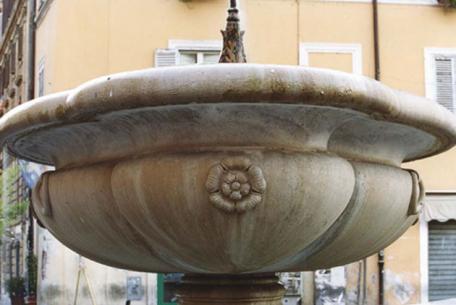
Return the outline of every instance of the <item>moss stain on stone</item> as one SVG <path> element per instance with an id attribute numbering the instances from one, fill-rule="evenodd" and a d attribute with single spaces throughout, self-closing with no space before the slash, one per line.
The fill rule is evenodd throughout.
<path id="1" fill-rule="evenodd" d="M 63 119 L 65 115 L 65 106 L 61 105 L 58 105 L 55 111 L 55 114 L 58 119 Z"/>
<path id="2" fill-rule="evenodd" d="M 282 95 L 286 92 L 287 88 L 286 82 L 279 78 L 273 78 L 271 81 L 271 85 L 270 87 L 272 91 L 272 95 L 274 96 L 278 96 Z"/>

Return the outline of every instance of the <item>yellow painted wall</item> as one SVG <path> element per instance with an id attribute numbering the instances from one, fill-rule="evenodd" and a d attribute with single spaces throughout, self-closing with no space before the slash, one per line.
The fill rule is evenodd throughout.
<path id="1" fill-rule="evenodd" d="M 93 78 L 109 73 L 153 67 L 155 48 L 167 48 L 169 39 L 200 40 L 221 40 L 220 31 L 225 25 L 227 0 L 133 0 L 129 1 L 113 0 L 66 0 L 54 2 L 37 30 L 37 70 L 41 58 L 46 58 L 46 93 L 68 89 Z M 246 31 L 245 40 L 246 50 L 249 62 L 297 65 L 299 61 L 299 44 L 304 42 L 351 43 L 361 44 L 363 53 L 363 75 L 374 77 L 372 18 L 372 6 L 368 3 L 291 0 L 240 0 L 242 24 Z M 456 47 L 456 11 L 448 11 L 436 6 L 381 4 L 379 8 L 381 79 L 386 85 L 421 95 L 425 95 L 424 70 L 424 47 Z M 409 304 L 419 301 L 419 226 L 414 226 L 402 237 L 386 250 L 386 268 L 389 281 L 403 280 L 410 292 L 406 304 L 389 286 L 386 296 L 388 305 Z M 456 149 L 437 157 L 404 165 L 418 169 L 429 190 L 456 190 Z M 345 55 L 312 54 L 309 65 L 334 68 L 349 71 L 352 59 Z"/>
<path id="2" fill-rule="evenodd" d="M 56 34 L 55 47 L 57 51 L 49 59 L 55 60 L 54 76 L 52 83 L 54 84 L 53 91 L 59 91 L 63 88 L 70 88 L 78 84 L 82 80 L 86 80 L 109 72 L 109 60 L 108 56 L 109 34 L 110 27 L 108 6 L 111 1 L 107 0 L 88 1 L 71 0 L 69 1 L 55 1 L 57 13 L 56 20 L 57 25 L 55 28 Z"/>
<path id="3" fill-rule="evenodd" d="M 385 251 L 385 299 L 387 305 L 415 304 L 420 302 L 421 297 L 420 268 L 420 264 L 419 255 L 420 251 L 419 228 L 419 222 L 411 227 L 408 231 L 389 247 Z"/>
<path id="4" fill-rule="evenodd" d="M 40 65 L 44 64 L 45 69 L 44 73 L 45 77 L 45 84 L 44 88 L 45 93 L 50 93 L 58 91 L 58 87 L 54 89 L 55 77 L 54 69 L 57 63 L 57 57 L 59 52 L 58 47 L 56 42 L 58 38 L 57 33 L 57 7 L 53 4 L 48 11 L 45 18 L 40 21 L 36 30 L 35 61 L 35 94 L 38 95 L 38 89 L 39 85 L 38 80 L 38 76 Z"/>
<path id="5" fill-rule="evenodd" d="M 300 1 L 300 23 L 299 32 L 300 42 L 335 43 L 358 43 L 362 45 L 363 59 L 363 75 L 374 77 L 373 47 L 372 20 L 372 10 L 371 5 L 364 3 L 322 2 L 324 1 Z"/>
<path id="6" fill-rule="evenodd" d="M 352 65 L 353 61 L 352 54 L 323 53 L 311 53 L 309 56 L 309 65 L 313 67 L 327 68 L 346 72 L 353 73 Z"/>

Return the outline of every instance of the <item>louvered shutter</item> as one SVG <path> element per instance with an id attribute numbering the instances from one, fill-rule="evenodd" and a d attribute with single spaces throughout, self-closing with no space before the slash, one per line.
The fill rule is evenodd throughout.
<path id="1" fill-rule="evenodd" d="M 455 59 L 448 57 L 435 57 L 436 77 L 436 101 L 446 108 L 453 112 L 455 109 L 454 104 L 455 96 L 456 78 L 454 74 L 455 69 Z"/>
<path id="2" fill-rule="evenodd" d="M 456 298 L 456 221 L 450 221 L 442 223 L 435 221 L 429 222 L 429 300 L 432 301 L 440 300 L 450 298 Z"/>
<path id="3" fill-rule="evenodd" d="M 155 53 L 155 67 L 161 67 L 174 66 L 178 64 L 178 60 L 179 56 L 178 51 L 175 49 L 157 49 Z"/>

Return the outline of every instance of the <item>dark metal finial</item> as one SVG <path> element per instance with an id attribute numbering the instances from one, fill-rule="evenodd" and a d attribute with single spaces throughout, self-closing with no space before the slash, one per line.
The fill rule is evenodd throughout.
<path id="1" fill-rule="evenodd" d="M 246 58 L 243 43 L 243 39 L 244 31 L 240 31 L 239 12 L 237 8 L 236 0 L 230 0 L 230 7 L 228 10 L 228 15 L 226 29 L 225 31 L 221 30 L 223 37 L 223 48 L 219 62 L 222 63 L 246 63 Z"/>

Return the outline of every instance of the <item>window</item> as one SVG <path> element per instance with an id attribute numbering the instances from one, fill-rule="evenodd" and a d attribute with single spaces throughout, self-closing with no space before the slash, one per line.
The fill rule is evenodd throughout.
<path id="1" fill-rule="evenodd" d="M 39 85 L 38 96 L 40 97 L 44 95 L 44 69 L 43 69 L 39 71 Z"/>
<path id="2" fill-rule="evenodd" d="M 11 68 L 10 61 L 10 57 L 11 56 L 7 55 L 5 61 L 5 67 L 4 74 L 5 72 L 4 83 L 4 87 L 6 90 L 9 86 L 10 80 L 10 66 Z"/>
<path id="3" fill-rule="evenodd" d="M 455 113 L 456 107 L 456 49 L 438 49 L 432 48 L 425 50 L 425 67 L 426 97 L 437 102 L 449 110 Z"/>
<path id="4" fill-rule="evenodd" d="M 421 301 L 424 303 L 443 299 L 456 297 L 456 264 L 456 193 L 452 192 L 439 192 L 435 193 L 428 193 L 423 203 L 423 207 L 420 217 L 420 263 L 421 285 Z"/>
<path id="5" fill-rule="evenodd" d="M 16 42 L 14 42 L 11 47 L 11 58 L 10 56 L 11 74 L 15 75 L 14 74 L 16 73 L 16 54 L 17 46 Z"/>
<path id="6" fill-rule="evenodd" d="M 3 75 L 2 82 L 2 92 L 3 92 L 8 88 L 9 82 L 9 71 L 8 59 L 5 59 L 4 64 L 4 66 L 2 71 Z"/>
<path id="7" fill-rule="evenodd" d="M 23 42 L 24 36 L 23 29 L 24 29 L 21 25 L 18 29 L 18 52 L 17 57 L 20 62 L 23 60 L 23 56 L 24 40 Z"/>
<path id="8" fill-rule="evenodd" d="M 443 56 L 437 56 L 435 59 L 436 88 L 436 101 L 451 111 L 454 111 L 455 90 L 455 81 L 454 77 L 455 65 L 455 58 Z"/>
<path id="9" fill-rule="evenodd" d="M 45 68 L 44 59 L 42 59 L 39 66 L 38 75 L 38 96 L 40 97 L 44 95 L 45 93 Z"/>
<path id="10" fill-rule="evenodd" d="M 198 41 L 176 40 L 171 40 L 167 49 L 157 49 L 155 55 L 155 67 L 162 67 L 178 65 L 205 64 L 213 64 L 218 62 L 220 55 L 222 45 L 221 41 Z"/>
<path id="11" fill-rule="evenodd" d="M 220 52 L 208 51 L 193 52 L 191 51 L 184 51 L 180 52 L 180 60 L 179 64 L 181 65 L 196 64 L 211 64 L 218 63 L 218 61 L 220 57 Z"/>
<path id="12" fill-rule="evenodd" d="M 39 0 L 39 2 L 38 9 L 42 9 L 46 3 L 48 1 L 44 0 Z"/>
<path id="13" fill-rule="evenodd" d="M 432 221 L 428 223 L 429 227 L 428 243 L 429 251 L 428 256 L 429 274 L 428 272 L 429 282 L 428 290 L 429 296 L 429 301 L 434 301 L 452 298 L 456 298 L 456 220 L 450 220 L 445 222 Z"/>
<path id="14" fill-rule="evenodd" d="M 35 20 L 36 26 L 37 27 L 39 26 L 41 22 L 44 18 L 49 10 L 51 5 L 53 2 L 53 0 L 39 0 L 37 3 L 37 8 Z"/>
<path id="15" fill-rule="evenodd" d="M 358 44 L 330 43 L 300 43 L 300 65 L 334 69 L 361 75 L 362 73 L 362 46 Z"/>
<path id="16" fill-rule="evenodd" d="M 2 1 L 3 5 L 2 23 L 2 37 L 5 32 L 10 18 L 13 11 L 14 1 L 12 0 L 4 0 Z"/>

